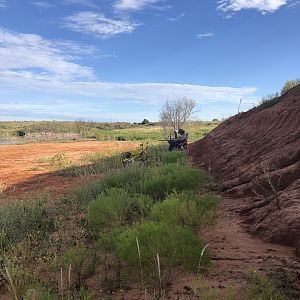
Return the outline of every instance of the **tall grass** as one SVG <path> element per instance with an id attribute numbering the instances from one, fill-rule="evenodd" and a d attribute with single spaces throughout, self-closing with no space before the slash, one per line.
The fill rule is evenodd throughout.
<path id="1" fill-rule="evenodd" d="M 31 204 L 27 204 L 20 202 L 15 203 L 6 205 L 1 207 L 0 212 L 0 245 L 1 249 L 4 249 L 23 240 L 28 234 L 44 237 L 48 234 L 53 230 L 55 225 L 51 207 L 44 201 L 38 200 Z"/>
<path id="2" fill-rule="evenodd" d="M 164 284 L 174 275 L 176 267 L 181 266 L 186 270 L 196 272 L 200 255 L 204 245 L 192 231 L 177 225 L 155 222 L 147 222 L 135 225 L 119 235 L 117 242 L 117 247 L 116 251 L 118 256 L 127 263 L 128 268 L 132 270 L 132 274 L 137 274 L 140 267 L 140 260 L 143 267 L 144 277 L 145 281 L 150 282 L 157 282 L 157 263 L 154 258 L 159 254 L 162 277 Z M 202 261 L 202 265 L 207 267 L 209 263 L 209 258 L 206 252 Z M 136 250 L 136 237 L 139 242 L 141 256 L 139 256 Z"/>
<path id="3" fill-rule="evenodd" d="M 194 190 L 198 188 L 201 188 L 208 183 L 210 179 L 206 172 L 178 163 L 173 163 L 169 164 L 164 164 L 158 167 L 157 166 L 145 168 L 133 167 L 128 168 L 117 174 L 108 176 L 104 179 L 104 183 L 109 187 L 116 187 L 123 188 L 130 192 L 143 193 L 148 195 L 157 200 L 162 199 L 168 194 L 175 191 L 179 192 L 185 190 Z"/>
<path id="4" fill-rule="evenodd" d="M 118 188 L 112 188 L 103 193 L 98 196 L 96 200 L 92 202 L 89 206 L 88 218 L 91 225 L 99 230 L 104 231 L 111 230 L 111 229 L 132 224 L 137 221 L 147 216 L 152 205 L 153 200 L 148 196 L 141 194 L 129 194 L 126 190 Z"/>

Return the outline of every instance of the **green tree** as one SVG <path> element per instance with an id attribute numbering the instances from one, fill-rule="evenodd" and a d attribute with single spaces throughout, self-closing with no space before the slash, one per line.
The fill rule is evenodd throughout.
<path id="1" fill-rule="evenodd" d="M 148 119 L 144 119 L 141 123 L 142 125 L 146 125 L 149 124 L 149 120 Z"/>

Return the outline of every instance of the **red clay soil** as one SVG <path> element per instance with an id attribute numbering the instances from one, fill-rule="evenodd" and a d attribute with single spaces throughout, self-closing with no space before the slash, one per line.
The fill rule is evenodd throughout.
<path id="1" fill-rule="evenodd" d="M 70 176 L 63 176 L 53 175 L 54 167 L 45 161 L 45 158 L 50 158 L 59 153 L 64 153 L 72 165 L 76 165 L 84 163 L 84 156 L 96 153 L 106 155 L 121 152 L 135 148 L 139 144 L 132 142 L 110 142 L 87 141 L 83 142 L 57 143 L 34 144 L 16 145 L 0 145 L 0 196 L 1 194 L 0 205 L 4 201 L 10 201 L 14 198 L 27 194 L 44 192 L 46 190 L 53 195 L 60 195 L 73 187 L 79 185 L 86 180 L 92 180 L 92 177 L 86 178 Z"/>
<path id="2" fill-rule="evenodd" d="M 239 211 L 244 217 L 245 222 L 249 225 L 249 230 L 256 233 L 265 240 L 295 247 L 298 255 L 300 256 L 300 86 L 297 86 L 282 96 L 274 106 L 267 108 L 255 108 L 247 112 L 238 114 L 225 121 L 203 139 L 190 146 L 194 164 L 205 167 L 219 180 L 226 195 L 232 197 L 239 197 Z"/>
<path id="3" fill-rule="evenodd" d="M 244 290 L 248 288 L 251 283 L 251 277 L 254 272 L 265 275 L 274 280 L 279 289 L 284 290 L 288 299 L 300 299 L 300 261 L 294 254 L 293 248 L 273 243 L 266 242 L 254 235 L 249 233 L 239 213 L 240 203 L 240 199 L 228 197 L 222 197 L 219 209 L 219 214 L 217 224 L 212 228 L 200 233 L 200 237 L 209 245 L 211 255 L 212 265 L 204 276 L 203 281 L 207 287 L 211 289 L 221 297 L 217 299 L 226 299 L 230 288 L 235 291 L 234 300 L 245 300 L 245 294 Z"/>
<path id="4" fill-rule="evenodd" d="M 216 288 L 225 289 L 231 281 L 237 285 L 244 286 L 251 271 L 255 269 L 264 273 L 275 272 L 276 276 L 282 276 L 281 282 L 289 281 L 291 295 L 291 299 L 300 299 L 300 261 L 295 255 L 300 256 L 300 85 L 282 96 L 276 104 L 268 108 L 255 108 L 247 112 L 238 114 L 225 121 L 204 138 L 190 146 L 190 151 L 193 164 L 197 166 L 206 168 L 217 180 L 223 193 L 220 209 L 220 216 L 217 224 L 213 229 L 201 234 L 205 241 L 209 243 L 213 254 L 213 267 L 207 276 L 208 282 Z"/>

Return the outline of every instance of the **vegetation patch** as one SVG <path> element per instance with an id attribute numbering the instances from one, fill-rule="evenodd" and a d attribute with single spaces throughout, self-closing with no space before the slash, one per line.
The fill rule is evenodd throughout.
<path id="1" fill-rule="evenodd" d="M 92 202 L 89 206 L 89 210 L 88 217 L 90 224 L 95 228 L 102 231 L 106 231 L 121 226 L 131 225 L 135 222 L 145 218 L 148 214 L 152 204 L 153 200 L 148 196 L 141 194 L 129 194 L 126 190 L 118 188 L 112 188 L 103 193 L 98 196 L 96 200 Z"/>
<path id="2" fill-rule="evenodd" d="M 189 191 L 189 192 L 176 193 L 168 196 L 166 200 L 160 203 L 155 204 L 152 208 L 150 214 L 149 218 L 154 221 L 161 222 L 165 222 L 169 224 L 180 225 L 184 227 L 188 227 L 197 232 L 200 226 L 204 227 L 211 225 L 214 221 L 216 217 L 216 210 L 218 201 L 218 197 L 215 195 L 206 195 L 201 197 L 196 195 Z"/>
<path id="3" fill-rule="evenodd" d="M 48 206 L 47 206 L 45 201 L 37 200 L 31 205 L 20 202 L 3 206 L 0 210 L 0 249 L 4 249 L 21 241 L 29 234 L 42 237 L 48 234 L 53 230 L 55 225 L 54 221 L 54 217 L 52 213 L 52 209 Z"/>
<path id="4" fill-rule="evenodd" d="M 150 160 L 146 166 L 138 163 L 124 168 L 117 156 L 95 159 L 90 166 L 97 172 L 107 170 L 109 174 L 102 180 L 94 181 L 63 197 L 53 204 L 46 205 L 47 198 L 31 205 L 22 203 L 0 207 L 1 248 L 6 252 L 0 262 L 1 279 L 10 287 L 10 281 L 5 273 L 6 268 L 10 270 L 12 286 L 18 291 L 18 298 L 30 299 L 33 294 L 42 299 L 57 299 L 56 295 L 62 298 L 67 294 L 70 299 L 91 299 L 91 293 L 85 288 L 90 276 L 99 276 L 96 270 L 101 270 L 101 276 L 96 278 L 103 287 L 115 291 L 122 283 L 124 278 L 128 281 L 141 282 L 143 287 L 161 291 L 179 270 L 197 273 L 205 271 L 209 265 L 209 256 L 203 243 L 196 234 L 198 227 L 207 226 L 215 215 L 217 197 L 213 195 L 195 196 L 196 190 L 204 188 L 212 179 L 203 171 L 187 166 L 185 154 L 177 152 L 167 153 L 163 147 L 153 147 L 148 149 Z M 66 172 L 84 170 L 74 167 L 63 170 Z"/>
<path id="5" fill-rule="evenodd" d="M 132 269 L 132 274 L 138 274 L 141 267 L 144 278 L 147 282 L 154 282 L 159 283 L 160 280 L 163 285 L 169 281 L 176 270 L 176 268 L 182 266 L 185 270 L 197 272 L 198 265 L 204 245 L 193 232 L 183 227 L 159 222 L 148 222 L 136 225 L 120 234 L 117 245 L 117 255 L 128 264 L 128 267 Z M 202 259 L 202 266 L 207 267 L 209 263 L 209 258 L 207 252 Z M 161 279 L 159 275 L 161 273 Z"/>
<path id="6" fill-rule="evenodd" d="M 144 168 L 131 167 L 120 173 L 108 176 L 104 181 L 108 187 L 114 187 L 125 188 L 128 192 L 143 193 L 148 195 L 156 200 L 163 199 L 168 194 L 175 191 L 179 192 L 185 190 L 194 190 L 198 188 L 202 188 L 211 180 L 205 171 L 193 168 L 186 165 L 182 165 L 182 163 L 172 163 L 159 166 Z"/>

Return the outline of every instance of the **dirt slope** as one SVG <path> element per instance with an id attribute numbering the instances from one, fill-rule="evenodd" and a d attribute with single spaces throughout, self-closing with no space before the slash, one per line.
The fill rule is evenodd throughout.
<path id="1" fill-rule="evenodd" d="M 245 113 L 241 113 L 225 121 L 202 140 L 192 144 L 190 148 L 194 164 L 206 167 L 220 182 L 226 196 L 238 198 L 238 210 L 244 217 L 250 231 L 259 234 L 264 240 L 288 245 L 295 246 L 297 255 L 300 256 L 300 86 L 297 86 L 281 97 L 278 103 L 266 109 L 256 108 Z"/>

